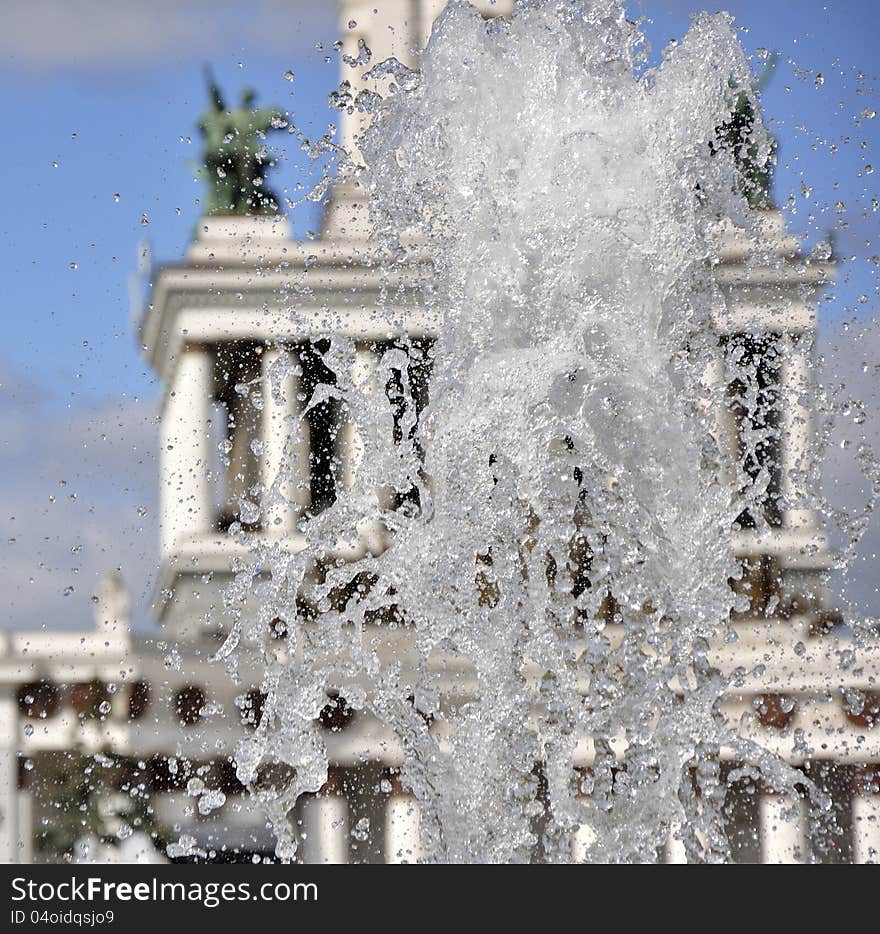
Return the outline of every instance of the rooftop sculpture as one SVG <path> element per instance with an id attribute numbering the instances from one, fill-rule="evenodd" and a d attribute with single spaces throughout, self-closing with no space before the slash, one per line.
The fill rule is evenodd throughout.
<path id="1" fill-rule="evenodd" d="M 267 134 L 278 126 L 279 114 L 274 109 L 254 107 L 255 93 L 250 89 L 243 89 L 240 107 L 228 108 L 210 69 L 205 70 L 211 104 L 201 116 L 197 125 L 204 139 L 204 146 L 201 172 L 208 184 L 208 193 L 205 202 L 205 214 L 255 214 L 270 215 L 278 212 L 278 198 L 266 183 L 266 175 L 274 163 L 266 144 Z"/>

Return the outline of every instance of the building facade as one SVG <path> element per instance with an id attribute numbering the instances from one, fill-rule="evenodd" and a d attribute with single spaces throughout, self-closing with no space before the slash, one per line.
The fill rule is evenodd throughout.
<path id="1" fill-rule="evenodd" d="M 158 269 L 138 337 L 164 388 L 160 433 L 160 573 L 156 603 L 161 639 L 142 639 L 129 634 L 125 594 L 116 580 L 107 580 L 97 605 L 94 633 L 6 636 L 0 654 L 0 682 L 4 687 L 0 765 L 4 771 L 0 859 L 24 862 L 38 857 L 33 844 L 53 821 L 52 803 L 34 794 L 35 774 L 48 774 L 54 756 L 103 757 L 113 794 L 84 806 L 101 828 L 85 858 L 270 859 L 275 844 L 262 812 L 236 780 L 235 742 L 261 718 L 261 670 L 242 668 L 233 684 L 214 659 L 225 637 L 223 596 L 248 550 L 231 531 L 244 529 L 294 556 L 307 547 L 301 529 L 352 482 L 362 451 L 356 432 L 335 404 L 309 405 L 335 334 L 354 342 L 351 379 L 369 380 L 383 354 L 402 339 L 429 344 L 439 325 L 419 302 L 420 287 L 430 272 L 430 257 L 415 252 L 391 285 L 372 263 L 365 204 L 356 187 L 344 184 L 333 190 L 318 240 L 295 241 L 283 217 L 213 216 L 203 220 L 182 264 Z M 840 635 L 824 584 L 832 556 L 812 510 L 778 506 L 799 500 L 796 485 L 809 473 L 814 431 L 808 402 L 817 296 L 834 275 L 831 263 L 805 257 L 777 211 L 762 211 L 760 243 L 732 227 L 721 246 L 716 278 L 727 300 L 716 321 L 720 352 L 706 384 L 727 387 L 723 348 L 751 356 L 766 410 L 745 413 L 726 405 L 716 411 L 716 434 L 728 447 L 739 445 L 743 419 L 776 429 L 751 469 L 769 473 L 764 523 L 742 521 L 735 545 L 745 573 L 734 585 L 746 599 L 734 620 L 738 642 L 713 648 L 712 661 L 731 681 L 722 707 L 744 733 L 809 775 L 832 796 L 831 812 L 819 813 L 773 794 L 756 781 L 729 799 L 728 819 L 733 858 L 743 861 L 880 861 L 880 659 L 875 651 L 853 649 Z M 319 794 L 302 797 L 293 816 L 307 862 L 399 862 L 419 859 L 419 808 L 395 776 L 403 754 L 380 722 L 346 709 L 343 700 L 329 695 L 321 719 L 332 761 L 329 781 Z M 361 39 L 379 62 L 393 55 L 412 68 L 444 0 L 387 0 L 378 13 L 367 0 L 341 0 L 340 21 L 348 55 L 357 59 Z M 388 546 L 388 533 L 380 523 L 354 530 L 335 557 L 353 563 Z M 354 151 L 363 116 L 342 109 L 341 144 Z M 260 510 L 258 491 L 275 487 L 292 508 Z M 274 393 L 267 374 L 281 357 L 297 361 Z M 353 94 L 367 87 L 363 67 L 344 69 Z M 511 1 L 476 3 L 485 16 L 510 14 Z M 683 844 L 673 832 L 662 859 L 681 861 Z M 446 690 L 459 692 L 467 671 L 451 675 Z M 592 752 L 585 742 L 577 765 L 589 771 Z M 397 297 L 391 333 L 387 314 L 389 290 Z M 572 858 L 582 858 L 587 840 L 575 836 Z M 99 842 L 114 835 L 126 851 Z M 397 650 L 385 640 L 389 661 Z"/>

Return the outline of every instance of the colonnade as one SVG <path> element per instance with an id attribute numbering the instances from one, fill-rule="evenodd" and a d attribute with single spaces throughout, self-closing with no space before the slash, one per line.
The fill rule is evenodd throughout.
<path id="1" fill-rule="evenodd" d="M 813 400 L 813 382 L 811 373 L 812 338 L 804 334 L 778 334 L 781 361 L 778 370 L 779 455 L 780 491 L 782 497 L 784 527 L 791 530 L 809 531 L 815 527 L 815 512 L 803 505 L 810 492 L 805 486 L 811 473 L 815 454 L 813 445 L 814 423 L 811 407 Z M 709 397 L 703 403 L 712 410 L 712 432 L 722 453 L 721 477 L 733 486 L 736 478 L 731 469 L 731 453 L 735 458 L 739 442 L 736 418 L 728 407 L 727 390 L 731 374 L 727 369 L 721 353 L 708 364 L 702 379 Z"/>
<path id="2" fill-rule="evenodd" d="M 768 864 L 804 863 L 811 859 L 811 824 L 806 799 L 796 799 L 764 789 L 758 792 L 756 815 L 759 861 Z M 306 863 L 344 863 L 350 860 L 352 820 L 342 781 L 331 769 L 331 778 L 319 794 L 308 796 L 303 801 L 301 814 L 303 858 Z M 421 855 L 419 828 L 419 807 L 414 797 L 396 779 L 392 779 L 384 804 L 382 855 L 385 863 L 416 863 Z M 875 774 L 855 769 L 851 792 L 851 862 L 856 863 L 880 863 L 880 795 Z M 587 862 L 595 831 L 586 824 L 575 829 L 571 839 L 571 858 L 574 863 Z M 679 825 L 671 828 L 662 858 L 667 863 L 687 863 Z"/>
<path id="3" fill-rule="evenodd" d="M 219 345 L 190 344 L 179 355 L 167 394 L 160 428 L 160 541 L 162 558 L 171 557 L 185 541 L 206 536 L 216 531 L 219 506 L 214 502 L 215 486 L 211 473 L 218 433 L 211 430 L 212 407 L 216 394 L 215 362 Z M 264 347 L 260 360 L 262 404 L 256 418 L 255 440 L 259 441 L 259 479 L 266 505 L 260 523 L 269 535 L 290 536 L 311 503 L 310 426 L 303 414 L 305 401 L 299 348 Z M 337 481 L 350 490 L 363 459 L 365 448 L 354 421 L 345 412 L 338 428 L 337 454 L 340 464 Z M 351 382 L 365 396 L 374 393 L 379 354 L 373 345 L 365 342 L 356 344 Z"/>
<path id="4" fill-rule="evenodd" d="M 346 796 L 341 771 L 331 768 L 330 778 L 318 794 L 304 796 L 301 803 L 301 825 L 300 834 L 303 860 L 307 863 L 342 864 L 349 862 L 351 850 L 351 821 L 349 801 Z M 394 778 L 387 780 L 389 789 L 384 802 L 382 853 L 385 862 L 390 864 L 417 863 L 421 854 L 419 825 L 420 813 L 416 799 Z"/>

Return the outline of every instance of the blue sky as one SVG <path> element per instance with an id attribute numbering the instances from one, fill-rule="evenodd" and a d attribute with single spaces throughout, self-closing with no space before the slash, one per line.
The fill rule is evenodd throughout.
<path id="1" fill-rule="evenodd" d="M 314 138 L 335 118 L 325 103 L 338 78 L 335 4 L 286 0 L 143 2 L 131 0 L 17 0 L 0 11 L 0 79 L 5 90 L 3 211 L 0 227 L 3 272 L 2 313 L 5 340 L 0 350 L 0 449 L 6 477 L 0 521 L 4 535 L 0 572 L 8 598 L 0 626 L 89 625 L 90 595 L 100 574 L 117 566 L 132 588 L 137 624 L 146 624 L 155 558 L 155 415 L 159 389 L 140 355 L 130 321 L 129 286 L 140 241 L 147 239 L 155 262 L 179 260 L 199 215 L 200 184 L 192 177 L 200 146 L 194 124 L 206 101 L 201 67 L 210 61 L 228 97 L 249 84 L 262 102 L 291 111 L 296 125 Z M 880 120 L 859 116 L 878 107 L 876 53 L 880 39 L 876 5 L 866 0 L 763 0 L 732 0 L 723 6 L 736 17 L 748 53 L 764 48 L 781 53 L 779 67 L 764 96 L 766 115 L 781 147 L 775 194 L 794 231 L 813 241 L 833 230 L 838 251 L 845 260 L 838 286 L 820 312 L 821 347 L 868 401 L 876 392 L 880 345 L 875 324 L 877 219 L 870 199 L 880 196 Z M 666 42 L 685 33 L 692 4 L 668 0 L 633 0 L 626 5 L 634 16 L 644 15 L 655 61 Z M 278 133 L 275 188 L 289 189 L 306 180 L 310 167 L 292 139 Z M 871 554 L 880 537 L 873 523 L 850 587 L 862 609 L 880 613 L 873 591 Z M 834 468 L 853 504 L 859 498 L 851 464 L 837 458 Z M 291 216 L 298 235 L 317 224 L 314 206 L 306 203 Z M 875 420 L 862 429 L 880 434 Z"/>

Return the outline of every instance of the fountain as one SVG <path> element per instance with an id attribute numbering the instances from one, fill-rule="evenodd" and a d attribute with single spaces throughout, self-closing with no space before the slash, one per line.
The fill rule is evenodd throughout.
<path id="1" fill-rule="evenodd" d="M 734 539 L 743 528 L 773 525 L 773 468 L 765 455 L 778 429 L 752 416 L 738 450 L 721 443 L 718 413 L 761 406 L 760 366 L 744 343 L 718 337 L 726 299 L 714 276 L 723 243 L 738 228 L 757 241 L 766 236 L 744 164 L 763 169 L 773 145 L 761 125 L 749 67 L 728 16 L 701 14 L 656 69 L 645 67 L 643 37 L 616 0 L 529 2 L 510 19 L 487 22 L 467 3 L 451 3 L 436 23 L 417 73 L 393 58 L 371 66 L 376 89 L 338 98 L 341 106 L 370 115 L 357 155 L 340 153 L 340 179 L 369 193 L 376 251 L 364 261 L 383 278 L 376 330 L 388 334 L 381 352 L 362 353 L 327 320 L 321 363 L 329 371 L 305 392 L 307 411 L 331 404 L 343 412 L 341 441 L 349 453 L 332 503 L 298 526 L 306 544 L 297 551 L 238 526 L 233 531 L 250 549 L 225 597 L 234 625 L 219 656 L 234 668 L 243 654 L 255 654 L 265 673 L 266 704 L 258 727 L 238 744 L 237 775 L 267 807 L 282 859 L 295 858 L 300 843 L 291 817 L 297 799 L 327 787 L 330 756 L 319 719 L 329 700 L 382 723 L 400 781 L 420 805 L 420 858 L 438 862 L 652 861 L 672 835 L 690 859 L 724 860 L 722 748 L 779 794 L 804 785 L 821 809 L 824 800 L 803 775 L 738 731 L 720 711 L 729 680 L 712 662 L 711 648 L 737 639 L 731 618 L 749 605 L 729 584 L 743 578 Z M 428 338 L 400 337 L 400 278 L 417 269 L 419 304 L 436 329 Z M 307 379 L 302 361 L 280 352 L 265 376 L 264 406 L 282 408 L 288 378 Z M 283 513 L 294 497 L 285 481 L 301 454 L 291 444 L 254 515 Z M 739 101 L 752 116 L 732 139 L 729 117 Z M 261 635 L 283 620 L 283 649 Z"/>

